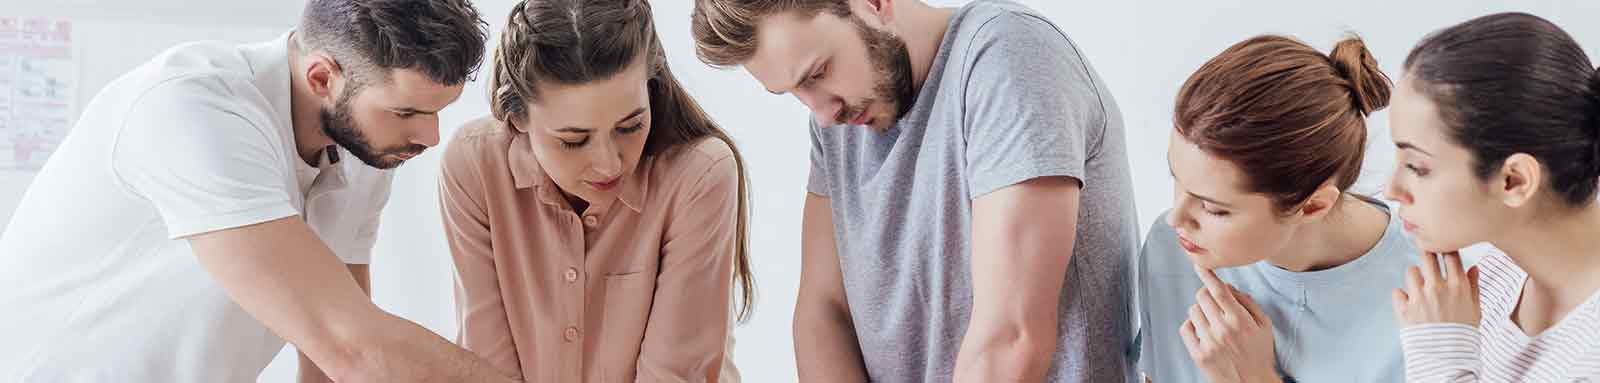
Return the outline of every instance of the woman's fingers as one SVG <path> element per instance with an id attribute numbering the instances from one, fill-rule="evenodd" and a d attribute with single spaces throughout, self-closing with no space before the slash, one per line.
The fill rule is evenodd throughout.
<path id="1" fill-rule="evenodd" d="M 1214 270 L 1202 268 L 1197 265 L 1193 268 L 1218 306 L 1221 307 L 1224 313 L 1231 314 L 1236 313 L 1243 314 L 1243 307 L 1238 303 L 1230 292 L 1232 287 L 1216 276 Z"/>
<path id="2" fill-rule="evenodd" d="M 1418 266 L 1410 266 L 1407 270 L 1405 280 L 1406 293 L 1409 295 L 1414 295 L 1422 293 L 1423 283 L 1423 276 Z"/>
<path id="3" fill-rule="evenodd" d="M 1248 295 L 1230 286 L 1235 299 L 1241 303 L 1249 316 L 1254 320 L 1257 326 L 1266 327 L 1271 327 L 1271 319 L 1264 311 L 1261 306 L 1257 303 Z"/>
<path id="4" fill-rule="evenodd" d="M 1196 292 L 1196 306 L 1198 306 L 1208 322 L 1196 323 L 1202 325 L 1209 325 L 1206 329 L 1210 333 L 1212 333 L 1210 340 L 1219 340 L 1217 333 L 1228 327 L 1224 322 L 1226 314 L 1210 295 L 1209 289 L 1203 288 Z"/>
<path id="5" fill-rule="evenodd" d="M 1188 324 L 1193 327 L 1197 338 L 1203 340 L 1211 340 L 1212 334 L 1210 320 L 1198 304 L 1190 306 Z"/>
<path id="6" fill-rule="evenodd" d="M 1192 320 L 1187 320 L 1179 327 L 1179 333 L 1186 347 L 1192 355 L 1198 353 L 1201 349 L 1200 339 L 1197 333 L 1197 330 Z"/>
<path id="7" fill-rule="evenodd" d="M 1403 323 L 1406 321 L 1406 315 L 1407 311 L 1406 309 L 1409 299 L 1405 291 L 1397 288 L 1393 290 L 1391 295 L 1393 310 Z"/>
<path id="8" fill-rule="evenodd" d="M 1431 252 L 1425 252 L 1421 263 L 1422 269 L 1422 278 L 1423 286 L 1429 286 L 1438 285 L 1440 281 L 1439 255 Z"/>
<path id="9" fill-rule="evenodd" d="M 1452 285 L 1458 285 L 1467 279 L 1466 273 L 1463 269 L 1462 261 L 1459 253 L 1455 252 L 1445 253 L 1443 258 L 1446 265 L 1445 268 L 1446 275 L 1444 276 L 1447 284 Z"/>
<path id="10" fill-rule="evenodd" d="M 1474 266 L 1467 273 L 1467 278 L 1470 284 L 1470 291 L 1474 306 L 1481 307 L 1479 294 L 1480 290 L 1479 278 L 1481 267 Z"/>

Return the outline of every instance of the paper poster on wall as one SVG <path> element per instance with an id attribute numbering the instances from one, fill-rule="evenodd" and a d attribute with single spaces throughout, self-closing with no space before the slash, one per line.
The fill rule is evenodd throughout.
<path id="1" fill-rule="evenodd" d="M 0 15 L 0 170 L 32 172 L 37 170 L 65 137 L 75 119 L 76 93 L 79 80 L 78 55 L 74 49 L 71 21 L 61 19 L 8 17 Z"/>

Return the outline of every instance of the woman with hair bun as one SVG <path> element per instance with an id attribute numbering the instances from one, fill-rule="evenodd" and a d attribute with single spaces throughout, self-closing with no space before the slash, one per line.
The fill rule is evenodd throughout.
<path id="1" fill-rule="evenodd" d="M 1140 254 L 1141 370 L 1154 382 L 1392 382 L 1402 379 L 1402 358 L 1392 314 L 1380 309 L 1413 261 L 1416 251 L 1387 204 L 1349 191 L 1359 176 L 1366 143 L 1366 117 L 1389 103 L 1390 83 L 1360 39 L 1343 39 L 1328 55 L 1292 38 L 1264 35 L 1237 43 L 1206 63 L 1185 82 L 1178 96 L 1167 157 L 1175 185 L 1174 206 L 1151 229 Z"/>

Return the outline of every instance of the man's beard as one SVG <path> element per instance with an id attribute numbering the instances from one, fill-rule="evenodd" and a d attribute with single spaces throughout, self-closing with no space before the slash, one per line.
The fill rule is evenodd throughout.
<path id="1" fill-rule="evenodd" d="M 852 105 L 848 103 L 841 117 L 846 118 L 857 115 L 874 100 L 894 108 L 893 120 L 897 120 L 909 112 L 915 97 L 909 53 L 905 41 L 889 32 L 876 29 L 868 25 L 859 18 L 851 17 L 867 49 L 869 60 L 878 79 L 874 87 L 875 99 L 859 101 Z M 887 122 L 892 125 L 894 121 Z"/>
<path id="2" fill-rule="evenodd" d="M 320 112 L 320 118 L 323 124 L 323 133 L 333 140 L 337 145 L 345 149 L 369 166 L 380 169 L 391 169 L 403 164 L 406 160 L 387 158 L 387 156 L 397 154 L 419 154 L 428 147 L 418 144 L 402 145 L 381 150 L 375 150 L 354 119 L 351 111 L 350 100 L 355 97 L 350 90 L 337 100 L 333 109 L 323 108 Z"/>

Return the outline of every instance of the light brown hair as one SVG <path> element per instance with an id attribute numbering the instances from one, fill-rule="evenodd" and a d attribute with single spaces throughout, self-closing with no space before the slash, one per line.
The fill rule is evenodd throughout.
<path id="1" fill-rule="evenodd" d="M 1228 160 L 1240 168 L 1245 178 L 1244 190 L 1268 195 L 1281 210 L 1291 210 L 1331 179 L 1340 190 L 1347 190 L 1358 178 L 1366 144 L 1365 117 L 1389 103 L 1391 84 L 1361 40 L 1352 36 L 1338 43 L 1328 56 L 1301 42 L 1284 36 L 1263 35 L 1237 43 L 1202 65 L 1183 85 L 1177 98 L 1173 124 L 1180 135 L 1209 154 Z"/>
<path id="2" fill-rule="evenodd" d="M 696 52 L 701 61 L 713 66 L 722 67 L 738 65 L 749 60 L 755 55 L 759 36 L 758 23 L 766 17 L 786 12 L 797 11 L 803 16 L 814 17 L 823 12 L 841 17 L 852 17 L 847 0 L 696 0 L 691 16 L 691 32 L 696 44 Z"/>
<path id="3" fill-rule="evenodd" d="M 662 155 L 708 137 L 724 141 L 733 152 L 739 174 L 735 274 L 740 295 L 738 320 L 746 320 L 751 314 L 756 292 L 748 254 L 748 186 L 744 160 L 731 139 L 699 106 L 672 74 L 655 30 L 650 5 L 643 0 L 528 0 L 515 5 L 494 56 L 490 106 L 493 117 L 502 122 L 521 123 L 527 119 L 527 104 L 540 101 L 539 85 L 576 85 L 606 79 L 624 71 L 642 57 L 649 73 L 648 88 L 652 125 L 643 150 L 643 158 Z"/>

